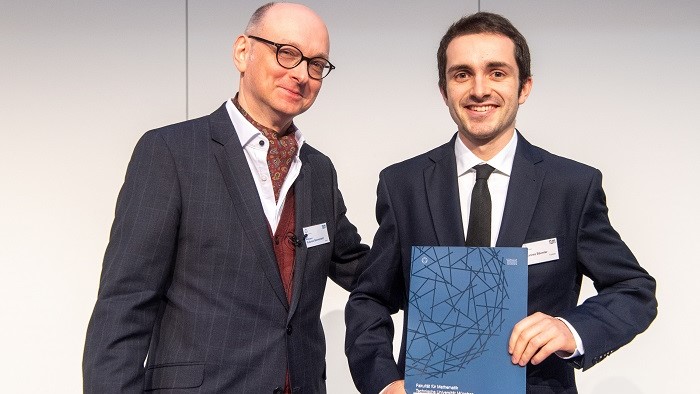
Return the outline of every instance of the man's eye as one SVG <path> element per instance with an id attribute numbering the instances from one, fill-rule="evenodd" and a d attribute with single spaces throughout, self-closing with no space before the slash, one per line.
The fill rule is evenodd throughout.
<path id="1" fill-rule="evenodd" d="M 321 59 L 312 59 L 311 63 L 310 61 L 310 66 L 320 71 L 327 67 L 327 62 Z"/>
<path id="2" fill-rule="evenodd" d="M 287 47 L 283 47 L 279 49 L 279 55 L 289 58 L 294 58 L 298 56 L 298 52 L 296 51 L 292 48 Z"/>

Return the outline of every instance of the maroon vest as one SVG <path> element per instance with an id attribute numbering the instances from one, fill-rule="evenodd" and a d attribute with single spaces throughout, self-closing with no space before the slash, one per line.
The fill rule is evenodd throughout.
<path id="1" fill-rule="evenodd" d="M 293 280 L 296 242 L 295 231 L 295 198 L 294 187 L 291 187 L 287 194 L 278 226 L 274 235 L 268 225 L 272 239 L 274 251 L 280 275 L 288 302 L 291 303 L 292 288 Z"/>

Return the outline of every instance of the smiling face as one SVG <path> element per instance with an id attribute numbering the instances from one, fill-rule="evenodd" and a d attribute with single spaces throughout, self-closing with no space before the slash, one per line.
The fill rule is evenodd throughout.
<path id="1" fill-rule="evenodd" d="M 278 131 L 286 129 L 294 117 L 306 111 L 314 103 L 323 82 L 309 78 L 307 70 L 307 62 L 303 61 L 294 69 L 286 69 L 279 65 L 276 59 L 276 48 L 272 45 L 254 40 L 242 34 L 235 41 L 233 54 L 234 62 L 240 73 L 239 103 L 255 120 L 266 126 Z M 249 28 L 246 34 L 254 35 L 281 44 L 289 44 L 299 48 L 306 57 L 329 57 L 329 39 L 327 29 L 322 20 L 312 11 L 303 5 L 282 3 L 273 5 L 265 14 L 260 22 Z"/>
<path id="2" fill-rule="evenodd" d="M 453 119 L 458 127 L 460 138 L 469 149 L 482 159 L 488 160 L 501 150 L 508 143 L 514 132 L 516 115 L 519 105 L 526 101 L 532 86 L 532 79 L 528 77 L 519 93 L 518 67 L 515 58 L 513 41 L 502 35 L 486 33 L 458 36 L 450 42 L 446 51 L 446 89 L 440 91 Z"/>

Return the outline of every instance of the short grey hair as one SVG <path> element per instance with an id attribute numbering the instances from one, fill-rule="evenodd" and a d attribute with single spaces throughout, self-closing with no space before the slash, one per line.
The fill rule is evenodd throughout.
<path id="1" fill-rule="evenodd" d="M 246 27 L 245 32 L 247 34 L 249 34 L 259 26 L 265 15 L 269 9 L 277 3 L 275 2 L 270 2 L 261 6 L 255 10 L 250 19 Z"/>

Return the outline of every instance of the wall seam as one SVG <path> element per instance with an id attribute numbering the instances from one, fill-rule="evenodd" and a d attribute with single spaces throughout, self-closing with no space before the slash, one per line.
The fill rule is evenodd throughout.
<path id="1" fill-rule="evenodd" d="M 185 119 L 189 121 L 189 4 L 188 0 L 185 0 Z"/>

